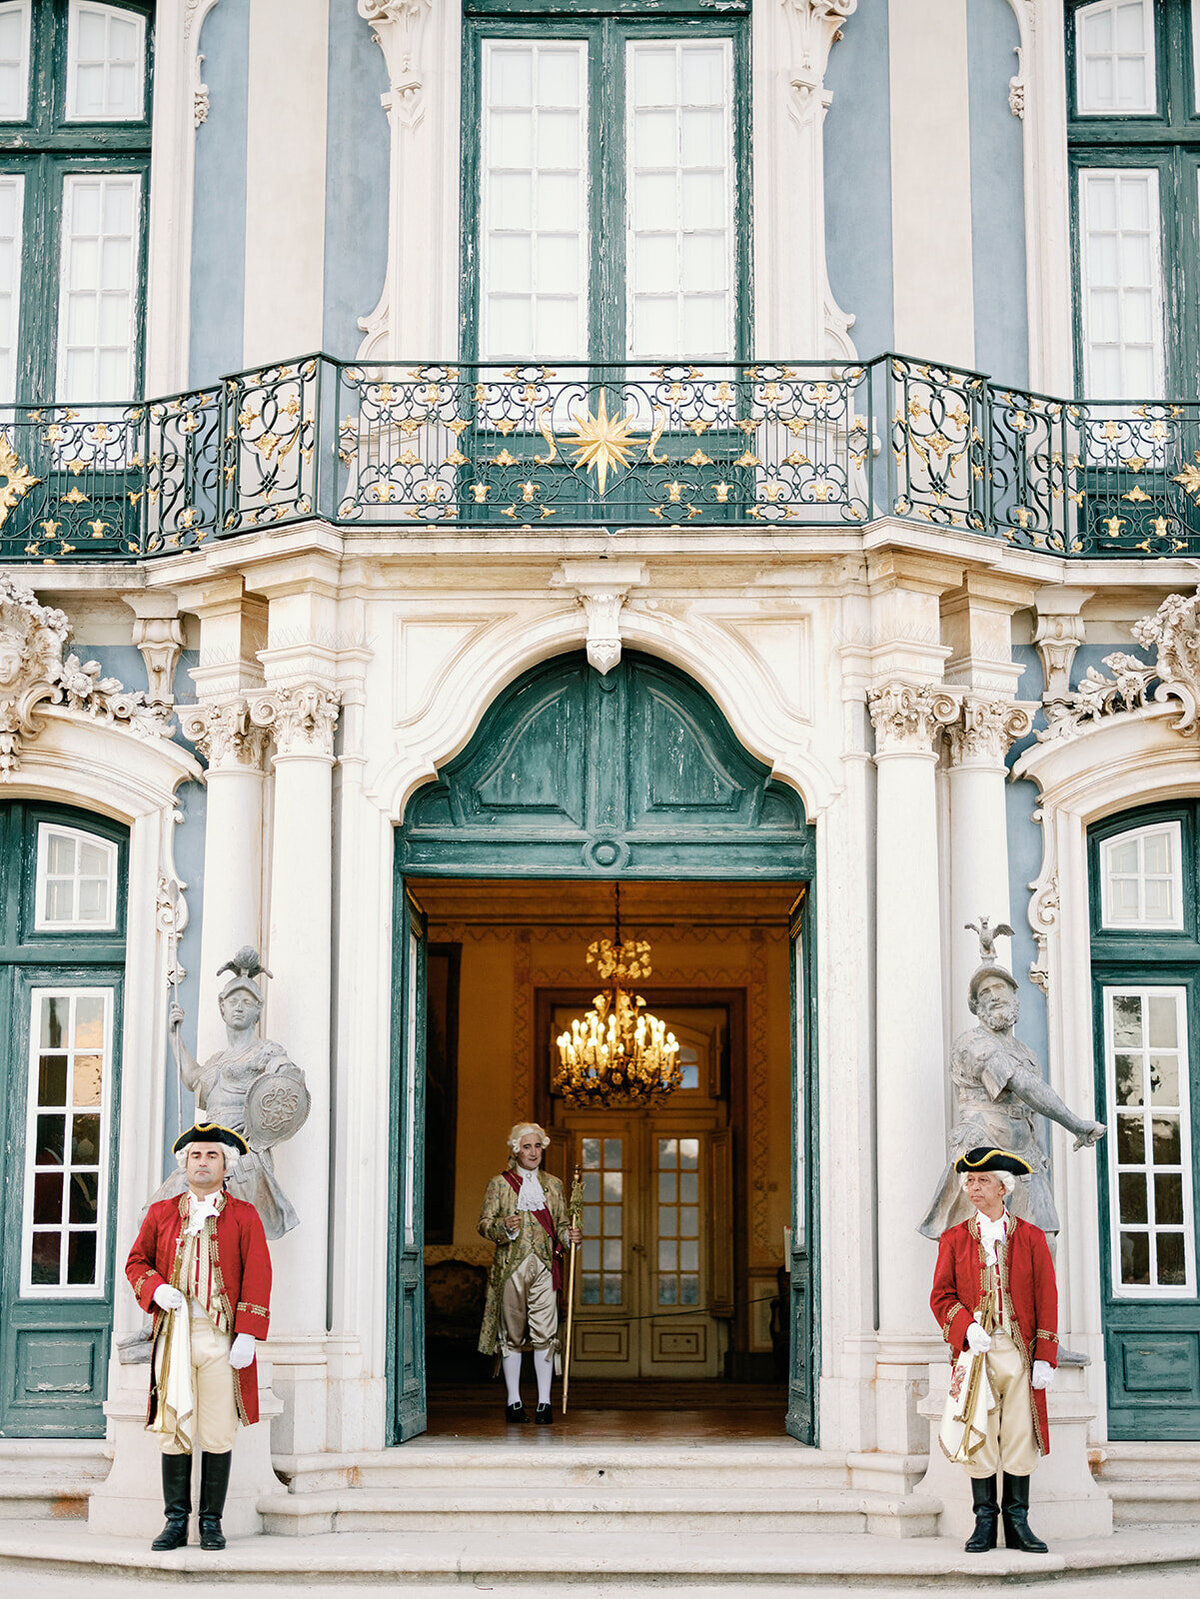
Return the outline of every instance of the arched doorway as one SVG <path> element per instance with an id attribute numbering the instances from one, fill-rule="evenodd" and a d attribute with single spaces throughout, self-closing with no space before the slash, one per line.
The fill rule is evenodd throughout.
<path id="1" fill-rule="evenodd" d="M 783 1332 L 789 1349 L 787 1429 L 803 1441 L 814 1441 L 815 1415 L 815 999 L 812 976 L 814 841 L 801 798 L 742 747 L 709 695 L 686 674 L 654 657 L 631 653 L 603 677 L 578 652 L 545 661 L 504 690 L 488 709 L 468 746 L 413 798 L 396 837 L 392 1135 L 394 1181 L 390 1237 L 389 1436 L 396 1443 L 425 1428 L 423 1293 L 428 933 L 419 884 L 492 884 L 492 892 L 545 894 L 547 881 L 562 885 L 562 898 L 607 902 L 608 886 L 618 882 L 644 901 L 685 892 L 719 894 L 712 885 L 739 885 L 738 893 L 770 897 L 786 961 L 790 1015 L 785 1018 L 790 1094 L 788 1185 Z M 620 1135 L 643 1151 L 655 1181 L 668 1177 L 663 1161 L 684 1159 L 682 1128 L 630 1128 L 626 1134 L 589 1129 L 561 1121 L 578 1154 L 604 1161 Z M 705 1134 L 710 1193 L 715 1203 L 720 1185 L 721 1079 L 715 1069 L 706 1080 L 698 1131 Z M 719 1015 L 702 1016 L 706 996 L 676 975 L 669 1001 L 720 1033 Z M 529 1105 L 543 1092 L 536 1081 L 541 1035 L 533 1045 Z M 680 1252 L 676 1257 L 673 1292 L 686 1293 Z M 541 994 L 541 1018 L 552 1013 L 557 996 Z M 682 1198 L 672 1219 L 683 1248 Z M 772 1124 L 778 1148 L 782 1116 Z"/>

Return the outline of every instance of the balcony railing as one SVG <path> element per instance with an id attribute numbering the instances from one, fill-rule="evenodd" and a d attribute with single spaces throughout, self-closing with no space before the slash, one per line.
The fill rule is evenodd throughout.
<path id="1" fill-rule="evenodd" d="M 1066 401 L 997 385 L 984 375 L 888 354 L 860 365 L 805 362 L 639 365 L 353 364 L 318 356 L 231 376 L 208 388 L 130 405 L 0 407 L 0 559 L 19 562 L 140 559 L 177 553 L 260 528 L 308 519 L 403 535 L 459 528 L 481 537 L 580 529 L 832 529 L 887 516 L 1000 538 L 1016 547 L 1079 557 L 1200 554 L 1200 403 Z"/>

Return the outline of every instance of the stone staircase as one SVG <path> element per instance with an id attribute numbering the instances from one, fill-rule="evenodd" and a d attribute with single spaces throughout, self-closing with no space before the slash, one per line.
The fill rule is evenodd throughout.
<path id="1" fill-rule="evenodd" d="M 1110 1442 L 1094 1452 L 1093 1469 L 1097 1480 L 1112 1499 L 1114 1524 L 1116 1528 L 1173 1527 L 1200 1529 L 1200 1442 Z"/>
<path id="2" fill-rule="evenodd" d="M 449 1537 L 482 1532 L 501 1538 L 525 1535 L 532 1517 L 544 1531 L 687 1536 L 718 1529 L 723 1519 L 733 1517 L 746 1536 L 782 1533 L 924 1537 L 935 1535 L 940 1506 L 936 1501 L 851 1488 L 845 1457 L 781 1440 L 750 1444 L 673 1447 L 546 1440 L 547 1448 L 497 1442 L 476 1445 L 443 1438 L 414 1440 L 399 1450 L 351 1456 L 314 1455 L 274 1461 L 288 1488 L 258 1500 L 265 1532 L 278 1535 L 440 1532 Z"/>
<path id="3" fill-rule="evenodd" d="M 33 1519 L 84 1520 L 92 1487 L 104 1478 L 110 1467 L 103 1440 L 18 1440 L 0 1440 L 0 1520 L 26 1520 Z"/>

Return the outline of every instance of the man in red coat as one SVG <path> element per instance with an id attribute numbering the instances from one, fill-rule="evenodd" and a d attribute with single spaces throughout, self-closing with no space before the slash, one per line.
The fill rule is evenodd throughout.
<path id="1" fill-rule="evenodd" d="M 268 1335 L 271 1264 L 262 1222 L 254 1206 L 223 1191 L 227 1170 L 248 1147 L 239 1133 L 212 1123 L 192 1126 L 172 1146 L 189 1183 L 187 1193 L 151 1204 L 126 1263 L 126 1275 L 143 1310 L 154 1314 L 153 1354 L 147 1428 L 162 1434 L 162 1471 L 166 1524 L 151 1548 L 167 1551 L 187 1544 L 193 1443 L 201 1449 L 200 1536 L 203 1550 L 226 1547 L 221 1525 L 237 1426 L 258 1421 L 256 1340 Z"/>
<path id="2" fill-rule="evenodd" d="M 1031 1170 L 1021 1157 L 999 1149 L 975 1148 L 954 1164 L 975 1214 L 941 1235 L 930 1305 L 956 1360 L 965 1349 L 985 1356 L 987 1375 L 995 1403 L 988 1415 L 986 1436 L 965 1463 L 974 1490 L 975 1530 L 965 1546 L 967 1552 L 983 1552 L 996 1546 L 998 1521 L 1002 1514 L 1006 1547 L 1033 1553 L 1047 1553 L 1047 1546 L 1028 1528 L 1029 1476 L 1049 1447 L 1046 1391 L 1053 1383 L 1057 1361 L 1057 1292 L 1054 1269 L 1045 1234 L 1039 1228 L 1010 1214 L 1004 1205 L 1018 1178 Z M 1003 1503 L 997 1504 L 997 1473 L 1004 1473 Z"/>

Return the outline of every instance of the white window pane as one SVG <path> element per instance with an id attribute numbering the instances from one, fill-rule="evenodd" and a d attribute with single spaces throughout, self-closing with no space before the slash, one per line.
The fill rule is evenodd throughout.
<path id="1" fill-rule="evenodd" d="M 28 102 L 30 10 L 29 0 L 18 0 L 0 6 L 0 121 L 22 120 L 27 116 Z"/>
<path id="2" fill-rule="evenodd" d="M 22 177 L 3 175 L 0 179 L 0 403 L 11 403 L 15 396 L 15 377 L 19 319 L 24 181 Z"/>
<path id="3" fill-rule="evenodd" d="M 120 400 L 132 393 L 136 249 L 132 233 L 140 202 L 140 179 L 134 174 L 93 176 L 68 175 L 64 182 L 62 258 L 62 298 L 60 306 L 60 395 L 77 401 Z"/>
<path id="4" fill-rule="evenodd" d="M 114 928 L 117 849 L 115 844 L 78 831 L 41 824 L 38 831 L 36 926 L 39 930 L 76 926 Z"/>
<path id="5" fill-rule="evenodd" d="M 1132 830 L 1105 841 L 1100 849 L 1102 920 L 1103 925 L 1170 929 L 1182 927 L 1181 835 L 1178 822 Z"/>
<path id="6" fill-rule="evenodd" d="M 67 113 L 68 120 L 103 121 L 130 121 L 142 118 L 145 65 L 145 21 L 141 16 L 87 0 L 71 0 L 68 16 Z"/>
<path id="7" fill-rule="evenodd" d="M 1122 1297 L 1179 1298 L 1194 1294 L 1195 1275 L 1190 1112 L 1178 1108 L 1188 1078 L 1186 992 L 1181 987 L 1160 986 L 1140 988 L 1107 988 L 1103 995 L 1107 1105 L 1118 1110 L 1105 1154 L 1108 1168 L 1110 1204 L 1122 1227 L 1111 1231 L 1111 1269 L 1114 1291 Z M 1148 1015 L 1148 1039 L 1134 1022 L 1138 1014 Z M 1148 1084 L 1152 1109 L 1144 1110 Z"/>
<path id="8" fill-rule="evenodd" d="M 668 44 L 627 44 L 626 81 L 634 86 L 628 111 L 626 184 L 630 202 L 630 248 L 627 267 L 628 355 L 698 358 L 730 354 L 733 342 L 733 291 L 728 263 L 732 256 L 733 204 L 732 52 L 728 41 L 691 41 Z"/>
<path id="9" fill-rule="evenodd" d="M 1085 390 L 1093 398 L 1152 398 L 1163 391 L 1163 311 L 1157 171 L 1150 169 L 1086 169 L 1080 172 L 1081 256 Z"/>
<path id="10" fill-rule="evenodd" d="M 587 215 L 586 84 L 587 47 L 583 42 L 543 40 L 519 45 L 489 41 L 484 44 L 485 105 L 482 110 L 481 324 L 481 354 L 484 359 L 514 356 L 520 359 L 568 358 L 585 354 L 587 314 L 585 260 Z"/>
<path id="11" fill-rule="evenodd" d="M 1157 100 L 1153 8 L 1153 0 L 1104 0 L 1097 4 L 1081 8 L 1075 15 L 1077 71 L 1077 97 L 1079 109 L 1083 114 L 1154 114 Z"/>

